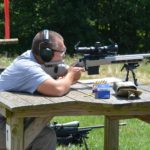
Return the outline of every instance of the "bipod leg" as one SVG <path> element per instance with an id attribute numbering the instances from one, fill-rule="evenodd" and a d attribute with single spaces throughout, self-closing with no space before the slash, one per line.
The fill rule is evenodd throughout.
<path id="1" fill-rule="evenodd" d="M 88 150 L 89 150 L 88 147 L 85 137 L 82 137 L 84 145 L 85 145 L 85 149 Z"/>
<path id="2" fill-rule="evenodd" d="M 121 69 L 122 72 L 124 69 L 127 71 L 125 79 L 125 81 L 128 81 L 129 79 L 129 70 L 130 72 L 129 64 L 124 64 L 122 68 Z"/>
<path id="3" fill-rule="evenodd" d="M 134 83 L 137 87 L 138 85 L 136 77 L 134 70 L 135 69 L 140 65 L 137 63 L 127 63 L 129 64 L 124 64 L 124 65 L 121 70 L 121 71 L 125 68 L 127 72 L 125 81 L 128 81 L 129 79 L 129 73 L 131 70 L 133 77 Z"/>
<path id="4" fill-rule="evenodd" d="M 126 68 L 127 73 L 126 76 L 125 81 L 128 81 L 129 79 L 129 69 Z"/>
<path id="5" fill-rule="evenodd" d="M 133 78 L 134 83 L 137 87 L 138 85 L 135 73 L 134 74 L 134 70 L 131 70 Z"/>

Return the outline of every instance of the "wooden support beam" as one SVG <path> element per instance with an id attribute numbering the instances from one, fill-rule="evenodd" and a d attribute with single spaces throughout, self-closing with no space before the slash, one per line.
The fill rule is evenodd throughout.
<path id="1" fill-rule="evenodd" d="M 10 39 L 0 39 L 0 45 L 3 44 L 17 44 L 18 42 L 18 38 L 12 38 Z"/>
<path id="2" fill-rule="evenodd" d="M 23 150 L 24 143 L 23 143 L 24 141 L 23 136 L 24 130 L 23 132 L 24 127 L 23 122 L 23 118 L 18 118 L 11 116 L 9 116 L 8 118 L 7 116 L 6 132 L 6 149 L 9 150 Z"/>
<path id="3" fill-rule="evenodd" d="M 53 117 L 52 116 L 50 117 L 36 118 L 25 131 L 24 138 L 24 149 L 26 149 L 29 145 L 35 138 L 42 130 Z"/>
<path id="4" fill-rule="evenodd" d="M 115 120 L 108 116 L 105 116 L 105 121 L 104 136 L 105 134 L 104 141 L 104 150 L 118 150 L 119 148 L 119 120 Z"/>

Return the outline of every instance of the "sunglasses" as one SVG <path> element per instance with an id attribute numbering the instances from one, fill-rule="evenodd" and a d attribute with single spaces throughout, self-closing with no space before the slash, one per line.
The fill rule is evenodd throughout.
<path id="1" fill-rule="evenodd" d="M 64 56 L 66 52 L 66 48 L 64 48 L 64 49 L 60 51 L 61 50 L 54 50 L 52 51 L 57 52 L 61 54 L 61 56 Z"/>

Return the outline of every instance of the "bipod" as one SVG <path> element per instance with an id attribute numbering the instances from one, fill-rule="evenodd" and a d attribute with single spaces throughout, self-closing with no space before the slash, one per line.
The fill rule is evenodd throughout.
<path id="1" fill-rule="evenodd" d="M 140 66 L 139 65 L 138 63 L 127 63 L 126 65 L 125 63 L 121 69 L 121 71 L 124 69 L 126 69 L 127 72 L 125 80 L 126 81 L 130 80 L 129 79 L 129 72 L 131 71 L 133 77 L 134 83 L 137 87 L 138 85 L 135 72 L 134 73 L 134 69 L 135 69 Z"/>
<path id="2" fill-rule="evenodd" d="M 87 143 L 86 142 L 86 138 L 88 137 L 84 136 L 83 135 L 82 139 L 85 146 L 85 150 L 89 150 L 88 147 Z"/>

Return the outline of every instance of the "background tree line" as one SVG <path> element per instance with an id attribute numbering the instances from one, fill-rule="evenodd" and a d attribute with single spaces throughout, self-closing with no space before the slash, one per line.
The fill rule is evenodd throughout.
<path id="1" fill-rule="evenodd" d="M 81 41 L 81 46 L 92 46 L 96 41 L 100 41 L 103 45 L 110 44 L 107 39 L 111 39 L 119 45 L 119 53 L 135 53 L 150 52 L 150 23 L 149 19 L 150 13 L 150 0 L 100 0 L 58 0 L 20 0 L 22 1 L 14 0 L 10 0 L 11 33 L 11 37 L 14 38 L 18 37 L 20 42 L 16 45 L 0 45 L 0 53 L 4 51 L 8 51 L 11 53 L 16 53 L 18 54 L 23 52 L 26 50 L 31 48 L 32 39 L 37 32 L 43 29 L 47 29 L 54 30 L 62 34 L 65 40 L 66 45 L 68 49 L 68 53 L 72 55 L 74 46 L 78 41 Z M 0 38 L 4 38 L 4 23 L 3 0 L 0 3 Z"/>

